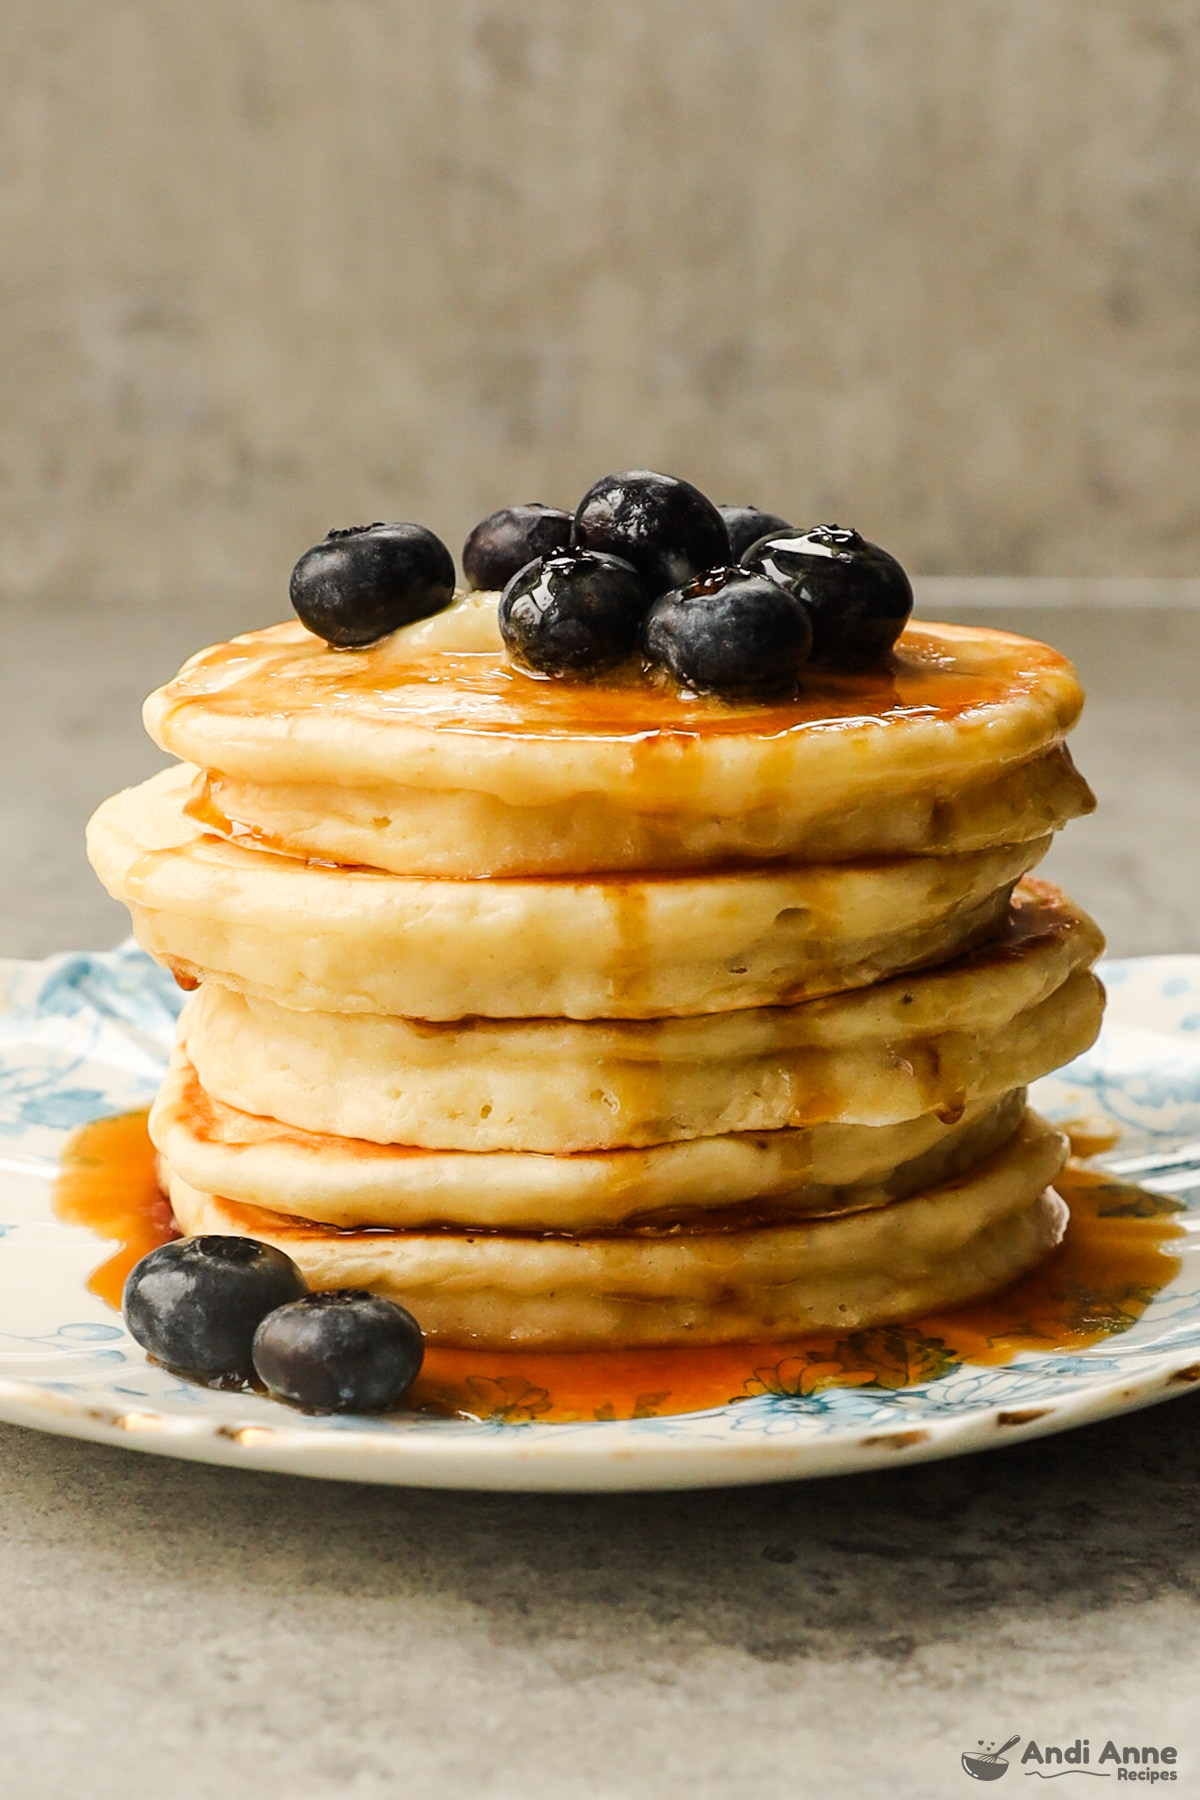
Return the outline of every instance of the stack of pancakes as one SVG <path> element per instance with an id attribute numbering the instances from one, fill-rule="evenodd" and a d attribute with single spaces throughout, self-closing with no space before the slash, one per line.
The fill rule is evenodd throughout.
<path id="1" fill-rule="evenodd" d="M 1050 1189 L 1066 1155 L 1062 1138 L 1025 1108 L 1025 1084 L 1085 1050 L 1098 1030 L 1103 994 L 1090 969 L 1102 945 L 1096 927 L 1051 886 L 1028 877 L 1058 827 L 1093 804 L 1062 743 L 1083 701 L 1072 667 L 1048 648 L 990 630 L 911 625 L 886 672 L 806 675 L 800 700 L 768 705 L 699 699 L 636 673 L 590 684 L 538 679 L 511 666 L 498 639 L 495 595 L 476 594 L 364 651 L 338 652 L 291 623 L 203 651 L 146 703 L 147 728 L 182 763 L 103 804 L 90 826 L 90 856 L 104 883 L 130 907 L 138 940 L 193 990 L 150 1126 L 181 1228 L 250 1235 L 286 1248 L 314 1287 L 366 1286 L 409 1305 L 431 1339 L 453 1345 L 582 1347 L 733 1342 L 884 1323 L 995 1291 L 1032 1266 L 1061 1239 L 1066 1209 Z"/>

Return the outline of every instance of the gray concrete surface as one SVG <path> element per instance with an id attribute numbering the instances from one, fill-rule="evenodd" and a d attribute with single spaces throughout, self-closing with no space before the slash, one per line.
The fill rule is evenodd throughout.
<path id="1" fill-rule="evenodd" d="M 6 1800 L 124 1800 L 133 1792 L 221 1800 L 391 1800 L 945 1800 L 971 1790 L 959 1753 L 1008 1736 L 1177 1745 L 1180 1794 L 1199 1791 L 1200 1395 L 1149 1412 L 1009 1452 L 852 1480 L 687 1496 L 533 1498 L 404 1494 L 208 1470 L 0 1427 L 0 1791 Z M 6 753 L 0 768 L 0 951 L 31 953 L 114 940 L 123 927 L 86 872 L 78 832 L 92 802 L 157 761 L 138 733 L 136 701 L 202 639 L 257 621 L 227 599 L 201 607 L 7 605 L 0 675 Z M 1106 925 L 1119 952 L 1199 947 L 1195 677 L 1200 664 L 1200 612 L 1018 607 L 1011 596 L 999 622 L 1047 635 L 1077 657 L 1093 692 L 1077 750 L 1104 803 L 1099 818 L 1069 831 L 1053 866 Z"/>
<path id="2" fill-rule="evenodd" d="M 1016 1451 L 847 1481 L 690 1496 L 518 1498 L 358 1490 L 206 1469 L 0 1430 L 0 1732 L 5 1800 L 118 1800 L 149 1793 L 185 1800 L 327 1800 L 870 1800 L 954 1800 L 972 1792 L 959 1753 L 1018 1732 L 1042 1741 L 1176 1744 L 1182 1796 L 1200 1788 L 1200 1733 L 1196 1719 L 1200 1396 Z"/>
<path id="3" fill-rule="evenodd" d="M 605 469 L 642 463 L 685 470 L 721 499 L 753 498 L 802 521 L 845 516 L 924 572 L 1195 574 L 1200 550 L 1192 442 L 1200 399 L 1200 79 L 1200 21 L 1193 0 L 800 0 L 204 0 L 8 0 L 0 10 L 0 591 L 192 598 L 214 585 L 239 586 L 244 601 L 280 588 L 298 552 L 332 525 L 396 515 L 426 520 L 456 548 L 475 519 L 515 497 L 570 503 Z"/>

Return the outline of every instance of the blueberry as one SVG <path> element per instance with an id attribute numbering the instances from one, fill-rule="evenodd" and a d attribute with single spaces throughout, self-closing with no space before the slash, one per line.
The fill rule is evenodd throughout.
<path id="1" fill-rule="evenodd" d="M 252 1342 L 258 1325 L 270 1312 L 306 1292 L 305 1282 L 295 1263 L 280 1250 L 247 1237 L 211 1235 L 172 1241 L 150 1252 L 135 1265 L 125 1283 L 121 1307 L 130 1333 L 151 1355 L 173 1368 L 207 1374 L 244 1373 L 250 1371 Z"/>
<path id="2" fill-rule="evenodd" d="M 913 590 L 904 569 L 888 552 L 866 541 L 855 531 L 830 524 L 802 533 L 773 534 L 759 541 L 746 555 L 746 564 L 798 595 L 809 611 L 813 627 L 812 663 L 834 668 L 853 668 L 884 662 L 912 612 Z"/>
<path id="3" fill-rule="evenodd" d="M 364 1289 L 312 1292 L 277 1309 L 264 1319 L 254 1336 L 254 1368 L 273 1396 L 313 1411 L 372 1411 L 391 1405 L 408 1390 L 421 1368 L 425 1348 L 419 1324 L 405 1308 Z"/>
<path id="4" fill-rule="evenodd" d="M 573 542 L 577 547 L 617 556 L 632 564 L 645 581 L 651 598 L 685 583 L 711 567 L 732 562 L 727 526 L 718 509 L 696 488 L 684 480 L 643 469 L 605 476 L 593 485 L 581 501 L 575 515 Z"/>
<path id="5" fill-rule="evenodd" d="M 811 645 L 812 632 L 805 606 L 792 594 L 765 577 L 739 567 L 717 568 L 656 600 L 647 615 L 642 639 L 648 657 L 694 691 L 729 696 L 760 696 L 794 690 Z"/>
<path id="6" fill-rule="evenodd" d="M 761 538 L 769 534 L 790 533 L 793 529 L 789 522 L 778 516 L 751 506 L 721 505 L 719 510 L 728 530 L 731 550 L 731 562 L 741 563 L 746 551 Z"/>
<path id="7" fill-rule="evenodd" d="M 445 610 L 453 598 L 455 583 L 454 561 L 445 545 L 430 531 L 416 523 L 378 523 L 329 532 L 324 541 L 307 551 L 296 564 L 290 580 L 290 601 L 305 627 L 337 648 L 357 648 L 372 644 L 402 627 Z"/>
<path id="8" fill-rule="evenodd" d="M 570 514 L 534 502 L 526 505 L 501 509 L 474 526 L 463 549 L 462 562 L 467 587 L 476 590 L 501 590 L 529 562 L 565 548 L 569 544 L 573 522 Z"/>
<path id="9" fill-rule="evenodd" d="M 533 561 L 506 585 L 499 607 L 499 625 L 504 642 L 513 656 L 540 673 L 556 676 L 584 675 L 616 666 L 634 651 L 649 597 L 632 566 L 618 557 L 588 551 L 567 551 Z"/>

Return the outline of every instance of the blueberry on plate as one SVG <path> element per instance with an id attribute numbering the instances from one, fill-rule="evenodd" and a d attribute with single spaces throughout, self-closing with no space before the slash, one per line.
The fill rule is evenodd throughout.
<path id="1" fill-rule="evenodd" d="M 453 599 L 456 572 L 449 550 L 432 532 L 415 523 L 378 523 L 329 532 L 324 540 L 306 552 L 295 565 L 290 581 L 290 601 L 306 628 L 336 648 L 361 648 L 383 639 L 397 629 L 443 611 Z"/>
<path id="2" fill-rule="evenodd" d="M 209 1375 L 249 1373 L 254 1333 L 267 1314 L 306 1293 L 306 1284 L 295 1263 L 279 1249 L 242 1236 L 207 1235 L 172 1241 L 148 1253 L 132 1269 L 123 1288 L 122 1311 L 130 1333 L 154 1358 L 176 1369 Z"/>
<path id="3" fill-rule="evenodd" d="M 395 1404 L 413 1383 L 423 1362 L 424 1340 L 418 1323 L 404 1307 L 363 1289 L 344 1289 L 309 1293 L 269 1314 L 258 1327 L 253 1346 L 254 1367 L 272 1396 L 311 1411 L 373 1411 Z"/>
<path id="4" fill-rule="evenodd" d="M 794 690 L 811 646 L 812 630 L 805 607 L 794 595 L 765 577 L 740 567 L 717 568 L 656 600 L 646 618 L 642 641 L 649 660 L 695 691 L 729 697 L 760 697 Z"/>
<path id="5" fill-rule="evenodd" d="M 862 538 L 858 532 L 830 524 L 802 533 L 772 534 L 751 547 L 745 563 L 796 594 L 808 609 L 813 625 L 812 663 L 832 668 L 857 668 L 885 662 L 911 613 L 913 602 L 912 588 L 904 569 L 888 552 Z"/>
<path id="6" fill-rule="evenodd" d="M 614 556 L 588 551 L 565 551 L 531 562 L 507 584 L 499 605 L 499 626 L 509 653 L 533 670 L 552 676 L 582 676 L 608 669 L 625 660 L 634 651 L 649 597 L 632 565 Z"/>
<path id="7" fill-rule="evenodd" d="M 461 558 L 467 587 L 473 590 L 502 590 L 517 573 L 533 560 L 566 548 L 569 544 L 573 522 L 571 514 L 536 503 L 504 508 L 490 515 L 475 526 L 466 541 Z"/>
<path id="8" fill-rule="evenodd" d="M 770 534 L 789 533 L 794 529 L 789 522 L 777 515 L 763 511 L 753 506 L 721 505 L 719 510 L 728 530 L 731 550 L 731 563 L 741 563 L 746 551 L 761 538 Z"/>
<path id="9" fill-rule="evenodd" d="M 693 485 L 680 479 L 644 469 L 609 475 L 596 482 L 581 501 L 575 515 L 573 542 L 577 547 L 616 556 L 632 564 L 645 581 L 651 598 L 677 587 L 711 567 L 730 564 L 732 559 L 726 525 L 718 509 Z"/>

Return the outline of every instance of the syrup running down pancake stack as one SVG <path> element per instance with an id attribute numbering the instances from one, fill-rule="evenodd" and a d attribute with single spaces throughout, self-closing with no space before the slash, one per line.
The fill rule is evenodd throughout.
<path id="1" fill-rule="evenodd" d="M 493 593 L 474 593 L 362 650 L 337 650 L 293 623 L 203 651 L 146 704 L 148 730 L 180 763 L 101 806 L 90 827 L 90 856 L 105 885 L 129 906 L 138 940 L 192 990 L 150 1126 L 182 1230 L 248 1235 L 286 1249 L 314 1288 L 368 1287 L 411 1308 L 431 1341 L 570 1348 L 744 1341 L 885 1323 L 997 1291 L 1059 1242 L 1067 1214 L 1052 1190 L 1065 1142 L 1025 1107 L 1025 1085 L 1086 1049 L 1100 1024 L 1099 931 L 1055 889 L 1031 876 L 1055 830 L 1093 804 L 1062 743 L 1083 701 L 1072 667 L 1047 647 L 988 630 L 911 624 L 886 666 L 865 674 L 806 670 L 797 699 L 728 702 L 623 671 L 594 683 L 538 679 L 505 656 Z"/>

